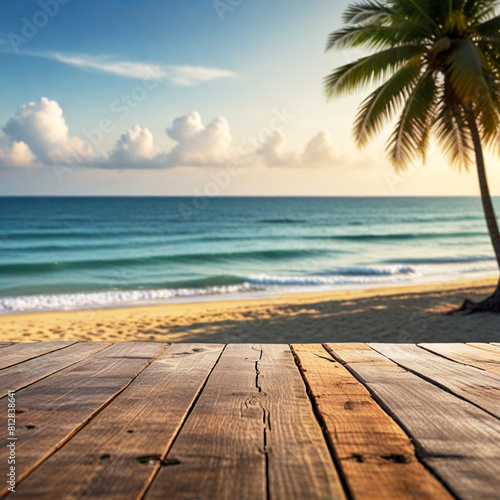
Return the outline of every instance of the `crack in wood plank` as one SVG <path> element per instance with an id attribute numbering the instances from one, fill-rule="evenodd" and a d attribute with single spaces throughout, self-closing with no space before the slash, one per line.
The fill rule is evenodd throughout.
<path id="1" fill-rule="evenodd" d="M 264 406 L 262 401 L 260 399 L 257 403 L 261 408 L 263 412 L 263 446 L 261 451 L 265 457 L 265 471 L 266 493 L 266 498 L 270 500 L 270 489 L 269 466 L 269 460 L 268 437 L 267 433 L 270 432 L 270 418 L 270 411 Z M 262 389 L 260 381 L 260 377 L 261 373 L 259 367 L 259 363 L 261 362 L 263 354 L 263 349 L 260 345 L 260 353 L 258 358 L 255 362 L 255 369 L 256 373 L 255 384 L 259 394 L 265 398 L 266 394 L 262 392 Z M 251 348 L 255 350 L 255 346 Z"/>

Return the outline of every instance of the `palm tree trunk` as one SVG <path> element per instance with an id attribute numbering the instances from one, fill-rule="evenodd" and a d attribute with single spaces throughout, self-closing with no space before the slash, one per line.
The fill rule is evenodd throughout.
<path id="1" fill-rule="evenodd" d="M 466 111 L 466 116 L 471 134 L 475 152 L 477 169 L 482 200 L 483 207 L 487 225 L 495 254 L 497 262 L 500 269 L 500 233 L 490 193 L 485 166 L 484 156 L 479 133 L 477 126 L 476 119 L 473 110 L 469 108 Z"/>
<path id="2" fill-rule="evenodd" d="M 500 233 L 490 193 L 486 171 L 483 150 L 480 136 L 474 112 L 472 108 L 465 106 L 464 108 L 472 139 L 475 153 L 477 169 L 483 208 L 490 237 L 498 265 L 500 269 Z M 490 297 L 478 303 L 466 300 L 460 310 L 472 312 L 489 311 L 500 312 L 500 279 L 496 289 Z"/>

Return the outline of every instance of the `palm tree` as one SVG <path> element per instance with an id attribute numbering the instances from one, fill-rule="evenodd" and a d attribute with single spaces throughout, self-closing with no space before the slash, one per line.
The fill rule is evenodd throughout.
<path id="1" fill-rule="evenodd" d="M 367 50 L 371 54 L 338 68 L 325 78 L 325 87 L 328 98 L 344 95 L 372 85 L 380 85 L 360 105 L 354 126 L 354 136 L 358 147 L 364 147 L 382 128 L 389 121 L 396 119 L 395 128 L 387 143 L 387 152 L 394 169 L 401 170 L 420 157 L 424 161 L 432 136 L 436 139 L 453 165 L 467 169 L 475 159 L 486 221 L 497 261 L 500 268 L 500 234 L 489 190 L 482 145 L 500 154 L 500 16 L 496 14 L 500 0 L 363 0 L 349 6 L 343 15 L 344 27 L 330 34 L 326 50 L 358 48 Z M 500 280 L 496 290 L 489 298 L 477 303 L 466 300 L 459 311 L 466 312 L 489 311 L 500 312 Z"/>

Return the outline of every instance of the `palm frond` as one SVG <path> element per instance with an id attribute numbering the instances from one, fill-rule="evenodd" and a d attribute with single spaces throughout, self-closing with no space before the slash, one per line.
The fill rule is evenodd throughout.
<path id="1" fill-rule="evenodd" d="M 378 88 L 361 104 L 356 117 L 354 125 L 354 136 L 358 147 L 364 147 L 370 139 L 379 133 L 385 123 L 391 119 L 402 105 L 408 93 L 408 90 L 414 81 L 418 78 L 420 71 L 418 66 L 410 62 L 401 69 L 386 82 Z"/>
<path id="2" fill-rule="evenodd" d="M 383 3 L 376 0 L 364 0 L 364 1 L 349 5 L 343 15 L 343 22 L 346 24 L 353 24 L 373 22 L 387 19 L 387 16 L 393 16 L 395 13 L 387 3 Z"/>
<path id="3" fill-rule="evenodd" d="M 419 157 L 425 159 L 425 149 L 429 135 L 429 129 L 432 125 L 431 121 L 433 114 L 433 110 L 435 103 L 435 97 L 437 89 L 433 74 L 429 72 L 420 77 L 411 92 L 404 107 L 399 120 L 387 146 L 390 160 L 396 169 L 403 169 L 407 167 L 409 163 Z"/>
<path id="4" fill-rule="evenodd" d="M 438 99 L 439 103 L 434 129 L 436 137 L 444 154 L 450 161 L 452 165 L 467 169 L 471 162 L 474 150 L 468 126 L 466 121 L 463 107 L 458 98 L 454 95 L 453 90 L 449 82 L 445 82 Z"/>
<path id="5" fill-rule="evenodd" d="M 358 147 L 363 147 L 400 111 L 399 119 L 386 147 L 394 168 L 403 168 L 418 157 L 424 158 L 432 134 L 454 166 L 468 167 L 475 152 L 465 111 L 473 111 L 483 143 L 500 154 L 500 0 L 359 0 L 345 11 L 343 28 L 332 33 L 328 38 L 327 49 L 362 48 L 372 54 L 334 70 L 324 81 L 328 97 L 344 95 L 375 84 L 380 85 L 360 104 L 354 125 L 354 136 Z"/>
<path id="6" fill-rule="evenodd" d="M 406 45 L 408 46 L 396 47 L 385 50 L 363 58 L 338 68 L 325 78 L 325 89 L 328 97 L 345 94 L 378 82 L 382 79 L 390 76 L 409 61 L 422 54 L 423 50 L 421 46 Z"/>
<path id="7" fill-rule="evenodd" d="M 497 9 L 499 4 L 498 0 L 466 0 L 463 9 L 464 15 L 469 19 L 472 24 L 477 24 L 485 21 L 495 15 Z"/>
<path id="8" fill-rule="evenodd" d="M 371 50 L 389 48 L 397 45 L 408 44 L 420 41 L 424 38 L 431 36 L 432 32 L 428 31 L 427 28 L 409 20 L 405 20 L 393 25 L 364 24 L 348 26 L 331 33 L 327 38 L 326 51 L 333 49 L 341 50 L 349 48 L 361 47 Z"/>
<path id="9" fill-rule="evenodd" d="M 483 72 L 484 56 L 478 48 L 472 41 L 464 39 L 457 39 L 452 42 L 446 63 L 448 67 L 449 82 L 452 87 L 455 94 L 462 102 L 467 103 L 473 101 L 475 96 L 479 93 L 486 90 L 487 86 Z"/>
<path id="10" fill-rule="evenodd" d="M 496 16 L 482 23 L 478 24 L 475 28 L 477 34 L 482 37 L 492 38 L 498 40 L 500 32 L 500 16 Z"/>
<path id="11" fill-rule="evenodd" d="M 431 27 L 434 31 L 438 32 L 440 30 L 439 19 L 442 14 L 441 3 L 440 1 L 430 0 L 397 0 L 397 3 L 406 16 L 411 18 L 417 23 Z"/>
<path id="12" fill-rule="evenodd" d="M 489 94 L 477 96 L 476 109 L 476 114 L 480 132 L 484 145 L 488 148 L 500 154 L 500 82 L 491 74 L 486 77 Z"/>

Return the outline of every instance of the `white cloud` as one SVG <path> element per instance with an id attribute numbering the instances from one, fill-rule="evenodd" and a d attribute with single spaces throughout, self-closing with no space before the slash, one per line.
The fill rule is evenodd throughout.
<path id="1" fill-rule="evenodd" d="M 205 126 L 199 113 L 195 112 L 176 118 L 165 133 L 177 144 L 168 152 L 160 152 L 155 144 L 153 134 L 149 129 L 136 125 L 121 135 L 111 151 L 98 158 L 89 143 L 77 137 L 71 137 L 61 108 L 57 102 L 44 97 L 39 100 L 22 106 L 3 128 L 5 137 L 0 144 L 0 166 L 32 166 L 61 164 L 74 167 L 125 168 L 146 169 L 188 166 L 197 167 L 225 166 L 230 163 L 243 165 L 260 164 L 269 167 L 290 167 L 303 168 L 319 166 L 330 166 L 338 162 L 338 157 L 328 132 L 322 130 L 310 140 L 302 154 L 291 151 L 287 148 L 285 136 L 282 131 L 274 131 L 258 151 L 255 158 L 250 160 L 246 154 L 232 146 L 233 140 L 227 120 L 223 117 L 217 117 Z"/>
<path id="2" fill-rule="evenodd" d="M 156 65 L 146 63 L 121 61 L 113 61 L 106 57 L 94 57 L 86 55 L 66 55 L 59 53 L 48 53 L 41 56 L 49 58 L 65 64 L 85 69 L 94 69 L 102 72 L 111 73 L 120 76 L 140 79 L 150 75 L 156 75 L 160 78 L 168 75 Z"/>
<path id="3" fill-rule="evenodd" d="M 36 159 L 27 144 L 21 141 L 14 141 L 10 147 L 0 149 L 0 166 L 10 166 L 21 167 L 36 166 Z"/>
<path id="4" fill-rule="evenodd" d="M 205 127 L 202 122 L 200 115 L 196 112 L 192 112 L 187 115 L 175 119 L 171 127 L 166 130 L 168 136 L 178 143 L 167 156 L 167 161 L 169 165 L 219 165 L 228 162 L 231 158 L 231 154 L 230 147 L 232 142 L 232 138 L 227 120 L 222 117 L 216 118 Z"/>
<path id="5" fill-rule="evenodd" d="M 167 75 L 172 82 L 180 86 L 193 86 L 202 82 L 225 78 L 234 78 L 238 75 L 232 71 L 198 66 L 168 66 L 166 70 Z"/>
<path id="6" fill-rule="evenodd" d="M 325 131 L 321 131 L 313 137 L 306 146 L 302 159 L 303 164 L 307 166 L 321 166 L 325 165 L 327 166 L 338 162 L 339 156 L 332 143 L 329 132 Z"/>
<path id="7" fill-rule="evenodd" d="M 259 154 L 264 164 L 271 167 L 276 166 L 294 166 L 298 164 L 299 160 L 298 156 L 294 153 L 286 151 L 286 139 L 282 131 L 275 131 L 266 143 L 262 147 L 259 152 Z"/>
<path id="8" fill-rule="evenodd" d="M 63 116 L 63 111 L 57 102 L 43 97 L 38 101 L 30 103 L 21 107 L 13 118 L 8 121 L 3 131 L 11 142 L 13 148 L 15 143 L 21 142 L 28 146 L 32 153 L 43 164 L 74 162 L 76 157 L 87 161 L 92 159 L 93 155 L 91 148 L 83 143 L 78 137 L 70 137 L 68 133 L 68 127 Z M 16 146 L 17 154 L 20 154 L 20 146 Z"/>
<path id="9" fill-rule="evenodd" d="M 45 52 L 26 51 L 15 53 L 20 55 L 48 59 L 81 69 L 89 69 L 128 78 L 141 79 L 152 77 L 159 81 L 166 80 L 178 86 L 194 86 L 203 82 L 227 78 L 235 78 L 238 74 L 229 70 L 199 66 L 189 66 L 163 65 L 151 63 L 116 60 L 108 56 L 93 56 L 86 54 L 65 54 L 57 52 Z M 14 53 L 5 48 L 4 52 Z"/>
<path id="10" fill-rule="evenodd" d="M 169 137 L 175 141 L 180 143 L 183 142 L 188 141 L 205 129 L 202 123 L 201 116 L 196 112 L 192 112 L 187 115 L 179 117 L 174 120 L 171 128 L 167 128 L 166 132 Z"/>
<path id="11" fill-rule="evenodd" d="M 118 167 L 121 165 L 139 164 L 145 161 L 151 160 L 157 155 L 158 151 L 154 143 L 154 139 L 152 133 L 146 128 L 142 128 L 138 125 L 136 125 L 123 134 L 122 134 L 110 156 L 111 161 L 115 163 Z"/>
<path id="12" fill-rule="evenodd" d="M 330 134 L 326 131 L 321 131 L 314 136 L 307 144 L 304 151 L 301 155 L 287 150 L 285 135 L 280 131 L 275 131 L 266 143 L 262 147 L 259 151 L 259 157 L 264 165 L 270 167 L 313 167 L 330 166 L 338 162 L 339 157 L 331 141 Z"/>

